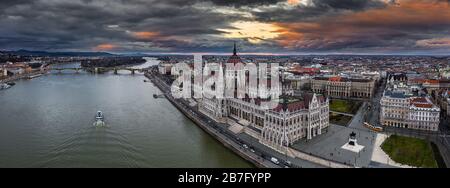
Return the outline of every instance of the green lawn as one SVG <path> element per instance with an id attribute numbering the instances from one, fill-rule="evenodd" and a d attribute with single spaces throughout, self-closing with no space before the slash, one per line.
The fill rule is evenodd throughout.
<path id="1" fill-rule="evenodd" d="M 336 114 L 331 112 L 329 116 L 329 119 L 330 123 L 339 125 L 346 126 L 348 125 L 352 118 L 351 116 L 347 116 L 339 114 Z"/>
<path id="2" fill-rule="evenodd" d="M 363 103 L 359 101 L 344 100 L 336 99 L 332 99 L 330 102 L 330 110 L 333 111 L 347 113 L 352 114 L 356 114 L 356 113 L 361 105 Z"/>
<path id="3" fill-rule="evenodd" d="M 437 163 L 434 157 L 432 149 L 430 143 L 427 141 L 420 139 L 401 136 L 393 135 L 386 139 L 383 143 L 381 147 L 395 162 L 412 166 L 430 168 L 438 168 Z"/>

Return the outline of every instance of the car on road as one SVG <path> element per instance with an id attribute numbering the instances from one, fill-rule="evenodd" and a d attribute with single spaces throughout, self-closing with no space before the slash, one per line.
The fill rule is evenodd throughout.
<path id="1" fill-rule="evenodd" d="M 291 161 L 286 161 L 286 165 L 289 166 L 293 165 L 292 164 Z"/>
<path id="2" fill-rule="evenodd" d="M 271 162 L 273 162 L 275 164 L 279 165 L 280 163 L 277 158 L 273 157 L 271 158 Z"/>
<path id="3" fill-rule="evenodd" d="M 246 149 L 250 148 L 245 144 L 243 144 L 243 147 Z"/>

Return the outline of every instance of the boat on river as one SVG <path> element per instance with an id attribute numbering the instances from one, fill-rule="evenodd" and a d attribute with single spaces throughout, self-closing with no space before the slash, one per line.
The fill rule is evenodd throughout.
<path id="1" fill-rule="evenodd" d="M 11 82 L 7 83 L 0 83 L 0 90 L 8 89 L 15 85 L 15 83 Z"/>
<path id="2" fill-rule="evenodd" d="M 104 126 L 105 124 L 104 120 L 104 116 L 102 112 L 103 111 L 97 111 L 95 119 L 94 126 Z"/>
<path id="3" fill-rule="evenodd" d="M 35 74 L 37 75 L 32 75 L 27 77 L 27 79 L 31 79 L 30 80 L 41 76 L 44 74 Z"/>

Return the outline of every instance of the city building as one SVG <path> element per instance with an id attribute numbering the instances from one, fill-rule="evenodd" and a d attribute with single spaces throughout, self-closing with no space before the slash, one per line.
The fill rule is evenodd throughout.
<path id="1" fill-rule="evenodd" d="M 440 105 L 441 109 L 445 111 L 447 116 L 450 117 L 450 89 L 446 89 L 445 91 L 444 89 L 442 93 L 437 96 L 438 100 L 437 100 Z"/>
<path id="2" fill-rule="evenodd" d="M 407 74 L 403 73 L 390 73 L 387 80 L 391 81 L 392 82 L 404 82 L 408 81 L 408 77 Z"/>
<path id="3" fill-rule="evenodd" d="M 278 99 L 272 99 L 250 98 L 247 96 L 242 99 L 236 98 L 218 98 L 214 97 L 210 98 L 204 97 L 198 100 L 198 107 L 199 111 L 218 122 L 227 123 L 235 127 L 242 132 L 244 132 L 258 139 L 261 143 L 279 151 L 285 152 L 286 147 L 301 139 L 311 139 L 325 132 L 329 125 L 329 100 L 321 94 L 308 93 L 304 93 L 294 96 L 292 85 L 290 81 L 287 80 L 282 82 L 281 86 L 282 94 Z M 241 63 L 240 57 L 236 54 L 236 48 L 234 48 L 233 54 L 226 63 Z M 234 70 L 231 71 L 227 70 L 224 75 L 229 78 L 235 79 L 235 83 L 244 81 L 232 76 L 240 73 Z M 275 109 L 266 109 L 260 103 L 267 102 L 269 99 L 278 104 Z M 246 87 L 246 93 L 259 92 Z M 258 91 L 267 94 L 273 90 L 267 91 Z M 269 89 L 277 89 L 271 87 L 269 83 Z M 199 86 L 194 86 L 194 88 L 199 88 Z"/>
<path id="4" fill-rule="evenodd" d="M 375 80 L 368 78 L 347 78 L 339 76 L 326 77 L 322 76 L 323 77 L 316 77 L 311 80 L 311 88 L 313 92 L 318 93 L 322 93 L 329 97 L 340 98 L 371 98 L 373 95 L 375 87 Z"/>
<path id="5" fill-rule="evenodd" d="M 1 67 L 0 68 L 0 77 L 4 77 L 8 76 L 8 72 L 6 68 L 3 66 Z"/>
<path id="6" fill-rule="evenodd" d="M 381 106 L 380 121 L 382 125 L 400 128 L 405 128 L 422 130 L 433 131 L 438 131 L 439 123 L 440 108 L 434 104 L 432 102 L 429 97 L 421 97 L 415 96 L 411 94 L 401 90 L 386 90 L 383 94 L 383 96 L 380 102 Z"/>
<path id="7" fill-rule="evenodd" d="M 173 68 L 172 64 L 166 63 L 162 63 L 158 65 L 158 70 L 160 74 L 166 75 L 170 75 L 171 74 L 172 66 Z"/>
<path id="8" fill-rule="evenodd" d="M 314 67 L 303 67 L 297 64 L 288 69 L 287 71 L 294 74 L 299 75 L 314 75 L 320 73 L 320 70 L 317 65 Z"/>
<path id="9" fill-rule="evenodd" d="M 446 79 L 434 79 L 416 78 L 412 78 L 408 79 L 408 85 L 416 85 L 426 89 L 431 92 L 433 91 L 437 91 L 441 90 L 450 89 L 450 80 Z"/>
<path id="10" fill-rule="evenodd" d="M 297 75 L 294 75 L 290 73 L 286 73 L 285 76 L 284 80 L 285 82 L 289 82 L 292 89 L 294 93 L 301 92 L 305 91 L 310 90 L 311 78 L 310 76 L 306 75 L 301 76 Z"/>
<path id="11" fill-rule="evenodd" d="M 450 98 L 447 98 L 447 109 L 446 107 L 447 111 L 447 117 L 450 117 Z"/>
<path id="12" fill-rule="evenodd" d="M 321 95 L 311 94 L 306 94 L 299 98 L 284 98 L 275 109 L 265 111 L 264 125 L 261 132 L 260 142 L 278 150 L 282 150 L 286 147 L 303 138 L 309 140 L 325 132 L 329 125 L 329 103 L 328 99 Z"/>

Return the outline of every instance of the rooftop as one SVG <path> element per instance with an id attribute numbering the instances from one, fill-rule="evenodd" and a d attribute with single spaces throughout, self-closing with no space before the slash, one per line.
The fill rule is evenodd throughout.
<path id="1" fill-rule="evenodd" d="M 280 96 L 279 101 L 278 100 L 279 104 L 275 109 L 272 110 L 279 112 L 282 110 L 296 111 L 309 108 L 309 105 L 313 99 L 314 95 L 313 93 L 304 93 L 301 97 L 295 96 Z M 318 101 L 322 103 L 326 101 L 326 99 L 323 95 L 317 94 L 316 93 L 316 97 Z"/>
<path id="2" fill-rule="evenodd" d="M 322 76 L 320 77 L 314 77 L 315 80 L 325 80 L 339 82 L 369 82 L 373 81 L 371 79 L 355 78 L 349 78 L 337 76 L 329 77 Z"/>
<path id="3" fill-rule="evenodd" d="M 396 91 L 386 90 L 384 94 L 386 96 L 393 98 L 408 98 L 408 96 L 404 93 L 406 92 L 400 91 Z"/>
<path id="4" fill-rule="evenodd" d="M 433 108 L 435 106 L 428 98 L 422 97 L 415 97 L 417 98 L 413 98 L 410 103 L 414 106 L 420 108 Z"/>

